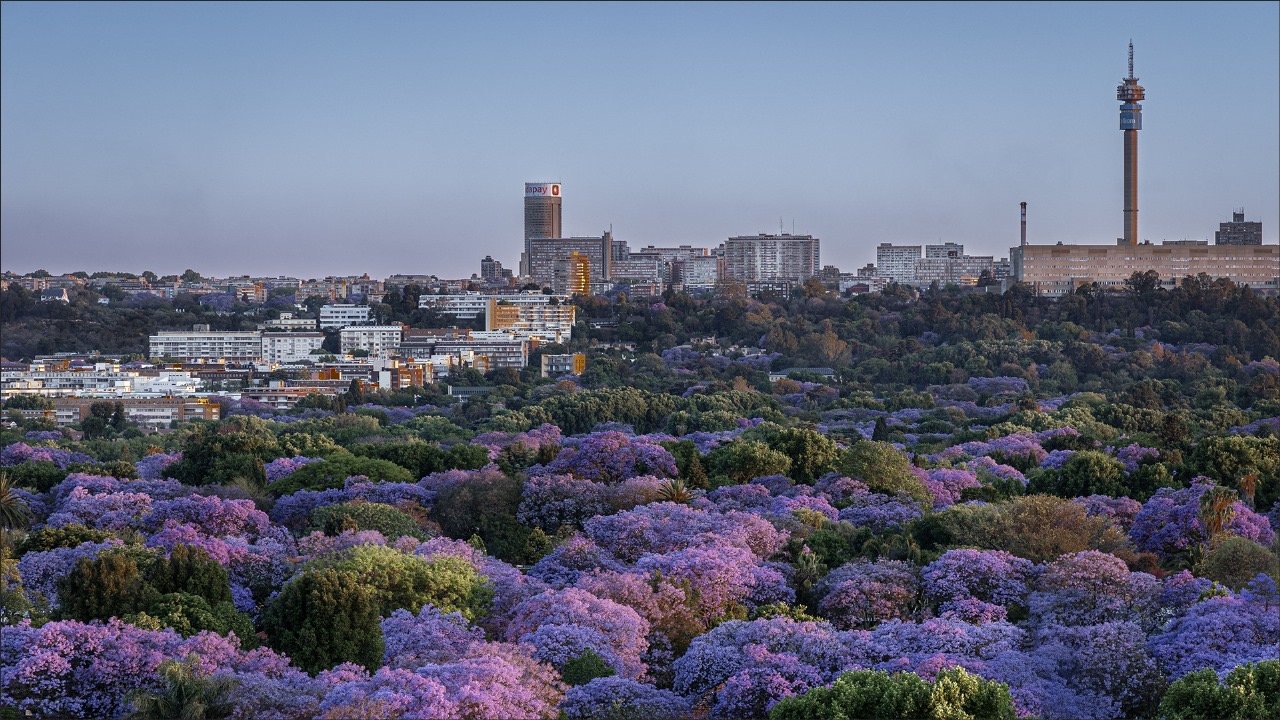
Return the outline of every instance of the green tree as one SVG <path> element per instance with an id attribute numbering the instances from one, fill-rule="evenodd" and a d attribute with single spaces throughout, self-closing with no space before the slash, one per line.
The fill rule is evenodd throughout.
<path id="1" fill-rule="evenodd" d="M 933 720 L 1011 720 L 1016 716 L 1008 685 L 982 679 L 960 668 L 952 668 L 939 673 L 934 683 L 929 683 L 913 673 L 901 672 L 891 674 L 881 671 L 854 671 L 843 674 L 830 686 L 814 688 L 803 694 L 783 699 L 769 713 L 770 720 L 911 720 L 922 718 Z"/>
<path id="2" fill-rule="evenodd" d="M 143 611 L 157 599 L 158 594 L 152 586 L 145 581 L 134 559 L 118 552 L 107 552 L 93 559 L 81 558 L 69 573 L 56 583 L 62 618 L 85 621 L 96 620 L 107 620 L 113 617 L 121 617 Z"/>
<path id="3" fill-rule="evenodd" d="M 392 505 L 360 501 L 355 501 L 322 507 L 315 510 L 311 517 L 312 525 L 320 529 L 327 535 L 338 535 L 347 530 L 376 530 L 390 540 L 405 536 L 425 540 L 427 536 L 412 517 Z"/>
<path id="4" fill-rule="evenodd" d="M 885 442 L 859 440 L 843 454 L 839 461 L 838 470 L 849 477 L 863 480 L 871 490 L 892 496 L 902 492 L 920 501 L 932 503 L 932 496 L 919 478 L 915 474 L 907 457 L 895 447 Z"/>
<path id="5" fill-rule="evenodd" d="M 313 674 L 343 662 L 354 662 L 372 671 L 381 665 L 384 648 L 378 601 L 375 590 L 359 582 L 356 577 L 332 568 L 317 568 L 306 572 L 287 583 L 278 595 L 269 602 L 263 612 L 261 622 L 271 647 L 288 655 L 297 666 Z"/>
<path id="6" fill-rule="evenodd" d="M 459 612 L 472 622 L 487 614 L 492 604 L 493 587 L 467 560 L 452 556 L 439 556 L 429 559 L 401 552 L 386 546 L 363 545 L 311 562 L 311 568 L 331 568 L 371 590 L 382 615 L 389 615 L 397 609 L 403 608 L 415 613 L 428 603 L 445 612 Z"/>
<path id="7" fill-rule="evenodd" d="M 1234 536 L 1225 536 L 1218 539 L 1193 569 L 1195 575 L 1216 581 L 1234 590 L 1239 590 L 1260 573 L 1269 574 L 1273 579 L 1280 580 L 1280 562 L 1272 551 L 1248 539 Z"/>
<path id="8" fill-rule="evenodd" d="M 171 552 L 170 557 L 157 559 L 147 570 L 144 577 L 159 594 L 182 593 L 195 595 L 206 599 L 209 603 L 230 602 L 231 598 L 229 578 L 226 569 L 201 548 L 189 545 L 177 545 Z"/>
<path id="9" fill-rule="evenodd" d="M 739 439 L 716 448 L 707 456 L 707 464 L 714 484 L 744 484 L 758 477 L 788 473 L 792 465 L 791 458 L 760 441 Z"/>
<path id="10" fill-rule="evenodd" d="M 323 490 L 342 487 L 347 477 L 362 475 L 375 482 L 394 482 L 411 483 L 416 479 L 407 469 L 389 461 L 343 454 L 333 456 L 323 461 L 306 465 L 287 476 L 270 484 L 267 489 L 277 497 L 289 494 L 301 489 Z"/>
<path id="11" fill-rule="evenodd" d="M 1248 663 L 1235 667 L 1220 683 L 1217 673 L 1209 668 L 1185 675 L 1170 685 L 1159 706 L 1158 717 L 1162 720 L 1199 720 L 1203 718 L 1213 718 L 1223 720 L 1251 720 L 1280 717 L 1280 660 L 1268 660 L 1256 663 Z"/>

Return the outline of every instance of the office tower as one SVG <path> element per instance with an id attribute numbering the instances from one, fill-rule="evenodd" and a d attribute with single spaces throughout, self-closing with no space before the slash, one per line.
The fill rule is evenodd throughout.
<path id="1" fill-rule="evenodd" d="M 1215 245 L 1262 245 L 1262 222 L 1246 222 L 1243 209 L 1233 212 L 1233 218 L 1231 222 L 1220 223 L 1220 228 L 1215 234 Z"/>
<path id="2" fill-rule="evenodd" d="M 1133 46 L 1131 41 L 1129 45 L 1128 75 L 1117 88 L 1117 99 L 1122 103 L 1120 113 L 1120 126 L 1124 134 L 1123 167 L 1124 236 L 1122 242 L 1129 245 L 1136 245 L 1138 241 L 1138 132 L 1141 128 L 1141 102 L 1145 97 L 1145 91 L 1133 74 Z"/>
<path id="3" fill-rule="evenodd" d="M 541 182 L 543 183 L 525 183 L 524 209 L 525 213 L 525 253 L 522 259 L 521 275 L 531 274 L 527 266 L 529 255 L 529 240 L 537 238 L 559 238 L 562 234 L 562 202 L 561 185 L 557 183 Z"/>

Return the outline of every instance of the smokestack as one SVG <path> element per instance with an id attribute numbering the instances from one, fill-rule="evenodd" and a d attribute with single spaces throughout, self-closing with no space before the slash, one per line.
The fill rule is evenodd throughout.
<path id="1" fill-rule="evenodd" d="M 1026 215 L 1027 209 L 1027 203 L 1024 201 L 1020 203 L 1021 213 L 1021 236 L 1020 245 L 1025 247 L 1027 244 L 1027 219 Z"/>

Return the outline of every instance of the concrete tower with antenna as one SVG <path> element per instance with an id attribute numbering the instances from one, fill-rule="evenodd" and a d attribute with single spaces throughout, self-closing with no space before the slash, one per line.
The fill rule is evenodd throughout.
<path id="1" fill-rule="evenodd" d="M 1141 102 L 1145 97 L 1145 91 L 1134 75 L 1134 56 L 1132 40 L 1130 41 L 1128 56 L 1128 75 L 1117 88 L 1117 100 L 1121 102 L 1120 115 L 1120 126 L 1124 136 L 1123 185 L 1123 195 L 1124 235 L 1121 240 L 1122 244 L 1134 245 L 1138 244 L 1138 132 L 1141 128 Z"/>

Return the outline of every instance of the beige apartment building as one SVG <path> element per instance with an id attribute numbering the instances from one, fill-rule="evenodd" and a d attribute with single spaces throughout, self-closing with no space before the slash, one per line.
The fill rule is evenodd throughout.
<path id="1" fill-rule="evenodd" d="M 1219 245 L 1171 243 L 1167 244 L 1063 245 L 1026 245 L 1010 249 L 1015 280 L 1031 285 L 1039 295 L 1061 296 L 1082 285 L 1095 282 L 1105 288 L 1120 288 L 1135 272 L 1156 271 L 1165 287 L 1174 287 L 1185 277 L 1203 273 L 1214 278 L 1227 278 L 1240 285 L 1248 285 L 1258 290 L 1275 291 L 1280 288 L 1280 245 Z"/>

